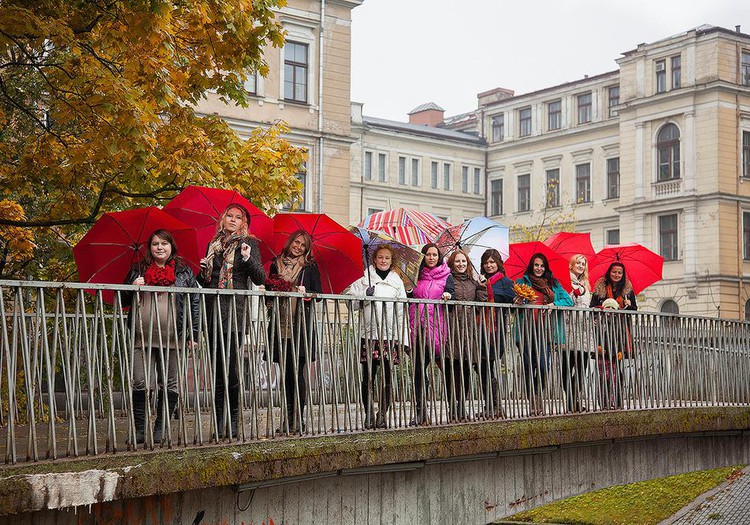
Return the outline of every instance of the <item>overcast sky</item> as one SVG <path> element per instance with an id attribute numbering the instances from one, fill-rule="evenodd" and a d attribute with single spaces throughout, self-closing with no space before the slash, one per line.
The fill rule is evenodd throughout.
<path id="1" fill-rule="evenodd" d="M 434 102 L 444 108 L 447 116 L 476 109 L 476 94 L 500 86 L 521 94 L 617 69 L 616 58 L 644 42 L 653 42 L 704 24 L 710 24 L 731 29 L 740 24 L 744 33 L 750 33 L 750 0 L 629 0 L 625 2 L 602 0 L 366 0 L 353 10 L 352 37 L 352 100 L 363 103 L 365 115 L 404 121 L 408 120 L 407 113 L 421 103 Z"/>

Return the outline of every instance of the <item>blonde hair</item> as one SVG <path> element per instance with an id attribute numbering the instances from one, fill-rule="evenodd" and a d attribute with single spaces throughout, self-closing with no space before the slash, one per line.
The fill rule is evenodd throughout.
<path id="1" fill-rule="evenodd" d="M 245 207 L 237 203 L 230 203 L 225 209 L 219 219 L 217 226 L 216 237 L 224 231 L 224 221 L 230 209 L 235 209 L 240 211 L 243 219 L 243 223 L 236 233 L 241 236 L 249 236 L 248 231 L 250 219 L 248 212 Z"/>
<path id="2" fill-rule="evenodd" d="M 577 277 L 579 282 L 582 282 L 588 291 L 591 288 L 589 280 L 589 266 L 588 261 L 583 254 L 576 254 L 571 257 L 569 261 L 569 269 L 571 273 L 574 273 L 574 268 L 578 261 L 582 259 L 585 261 L 585 267 L 583 272 L 581 276 Z"/>

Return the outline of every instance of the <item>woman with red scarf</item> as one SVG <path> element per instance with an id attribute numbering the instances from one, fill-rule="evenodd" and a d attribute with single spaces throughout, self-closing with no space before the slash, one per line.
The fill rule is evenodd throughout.
<path id="1" fill-rule="evenodd" d="M 519 315 L 519 336 L 522 349 L 527 393 L 530 404 L 531 415 L 544 415 L 544 409 L 542 395 L 546 387 L 552 344 L 565 344 L 565 333 L 562 316 L 557 312 L 552 312 L 551 321 L 546 322 L 548 311 L 536 308 L 531 315 Z M 523 276 L 516 282 L 532 288 L 535 294 L 533 305 L 573 306 L 573 301 L 552 273 L 546 256 L 538 252 L 532 256 Z"/>
<path id="2" fill-rule="evenodd" d="M 496 417 L 503 417 L 503 411 L 500 403 L 499 384 L 496 374 L 495 361 L 503 357 L 505 350 L 505 335 L 504 331 L 507 326 L 507 309 L 493 308 L 486 314 L 489 318 L 489 325 L 486 330 L 479 350 L 481 354 L 474 365 L 478 366 L 485 404 L 484 410 L 480 415 L 485 418 Z M 513 289 L 513 281 L 506 276 L 502 257 L 497 249 L 488 249 L 482 255 L 481 259 L 482 275 L 485 279 L 487 290 L 487 301 L 502 304 L 513 304 L 515 297 L 515 293 Z"/>
<path id="3" fill-rule="evenodd" d="M 132 363 L 132 402 L 137 444 L 145 442 L 147 395 L 150 373 L 155 360 L 158 386 L 157 411 L 153 434 L 154 443 L 160 443 L 164 434 L 164 426 L 170 421 L 178 402 L 178 356 L 177 345 L 186 340 L 193 345 L 197 344 L 199 324 L 199 296 L 195 294 L 178 294 L 165 292 L 140 292 L 137 296 L 137 302 L 130 312 L 130 321 L 134 323 L 135 335 Z M 147 252 L 143 260 L 132 267 L 126 279 L 125 284 L 168 287 L 197 288 L 197 283 L 192 271 L 178 256 L 177 247 L 173 237 L 168 231 L 159 229 L 153 232 L 149 238 Z M 123 296 L 126 304 L 132 304 L 137 292 Z M 186 307 L 190 317 L 185 319 Z M 189 305 L 184 299 L 189 296 Z"/>
<path id="4" fill-rule="evenodd" d="M 249 328 L 241 325 L 247 316 L 243 314 L 247 307 L 247 296 L 238 294 L 236 302 L 231 295 L 222 295 L 211 301 L 207 301 L 207 313 L 209 340 L 214 358 L 214 403 L 219 439 L 230 435 L 233 439 L 237 436 L 240 395 L 239 390 L 238 351 Z M 205 287 L 223 290 L 248 290 L 251 282 L 257 285 L 264 284 L 265 276 L 256 239 L 249 232 L 249 216 L 245 207 L 233 202 L 224 211 L 218 222 L 216 234 L 208 246 L 206 255 L 201 261 L 200 283 Z M 229 409 L 229 421 L 225 418 L 227 401 Z"/>
<path id="5" fill-rule="evenodd" d="M 597 356 L 600 390 L 600 405 L 603 410 L 623 408 L 623 374 L 622 359 L 631 355 L 632 340 L 629 316 L 612 312 L 603 312 L 597 315 L 597 332 L 602 351 Z M 627 279 L 625 267 L 621 262 L 613 262 L 603 277 L 599 278 L 594 286 L 590 306 L 596 308 L 603 308 L 615 310 L 637 310 L 636 297 L 631 282 Z"/>

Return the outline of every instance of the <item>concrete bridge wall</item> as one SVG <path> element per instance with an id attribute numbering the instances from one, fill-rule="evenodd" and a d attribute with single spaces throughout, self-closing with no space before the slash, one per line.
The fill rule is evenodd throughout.
<path id="1" fill-rule="evenodd" d="M 373 433 L 320 440 L 298 440 L 280 453 L 278 443 L 270 443 L 251 453 L 238 446 L 211 449 L 211 456 L 189 458 L 180 450 L 172 462 L 161 462 L 161 476 L 148 473 L 161 458 L 132 458 L 130 467 L 104 470 L 121 478 L 94 477 L 87 482 L 96 494 L 87 506 L 86 494 L 78 495 L 91 471 L 25 475 L 36 501 L 25 503 L 38 511 L 0 517 L 0 523 L 16 524 L 123 523 L 278 524 L 282 523 L 371 524 L 456 523 L 483 524 L 531 507 L 598 488 L 686 472 L 750 462 L 749 409 L 653 411 L 639 415 L 623 413 L 607 417 L 553 418 L 521 424 L 470 425 L 437 431 Z M 240 464 L 238 470 L 217 468 L 233 458 Z M 0 496 L 20 498 L 20 492 Z M 76 507 L 69 506 L 77 493 Z M 141 492 L 145 497 L 126 497 Z M 17 498 L 17 509 L 24 507 Z"/>

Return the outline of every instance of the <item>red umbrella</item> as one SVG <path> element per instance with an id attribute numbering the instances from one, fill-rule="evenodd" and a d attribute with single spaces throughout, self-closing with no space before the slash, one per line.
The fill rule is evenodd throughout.
<path id="1" fill-rule="evenodd" d="M 590 267 L 595 263 L 596 253 L 591 242 L 589 233 L 559 232 L 551 236 L 544 241 L 545 244 L 558 254 L 569 261 L 574 255 L 580 254 L 585 256 Z"/>
<path id="2" fill-rule="evenodd" d="M 631 282 L 635 293 L 639 293 L 662 278 L 662 273 L 664 258 L 645 247 L 636 243 L 605 246 L 597 255 L 596 264 L 589 269 L 590 280 L 592 284 L 605 275 L 611 263 L 620 262 L 625 266 L 626 276 Z"/>
<path id="3" fill-rule="evenodd" d="M 273 220 L 236 191 L 230 190 L 197 186 L 188 186 L 166 205 L 163 210 L 186 224 L 195 228 L 198 253 L 202 256 L 206 253 L 208 244 L 215 234 L 218 220 L 228 205 L 234 203 L 241 205 L 247 210 L 250 220 L 249 231 L 257 238 L 262 260 L 267 262 L 273 255 L 270 245 L 273 238 Z"/>
<path id="4" fill-rule="evenodd" d="M 567 291 L 571 289 L 570 275 L 568 261 L 543 243 L 539 241 L 510 244 L 510 254 L 508 258 L 504 263 L 507 276 L 512 279 L 517 279 L 522 277 L 533 255 L 540 253 L 546 257 L 549 263 L 550 269 L 555 277 Z"/>
<path id="5" fill-rule="evenodd" d="M 273 217 L 274 229 L 273 249 L 275 253 L 280 254 L 286 241 L 291 234 L 298 230 L 305 230 L 312 238 L 312 252 L 320 272 L 322 288 L 324 293 L 340 293 L 353 282 L 364 275 L 364 270 L 362 260 L 362 243 L 359 238 L 325 214 L 289 213 L 280 213 Z"/>
<path id="6" fill-rule="evenodd" d="M 190 265 L 194 272 L 199 271 L 199 256 L 196 250 L 195 230 L 156 207 L 147 207 L 118 212 L 106 213 L 101 216 L 73 249 L 80 281 L 86 283 L 98 283 L 123 284 L 132 265 L 141 260 L 148 249 L 146 245 L 150 235 L 157 229 L 167 229 L 173 236 L 180 256 Z M 102 295 L 109 304 L 113 301 L 114 293 L 106 290 Z"/>

